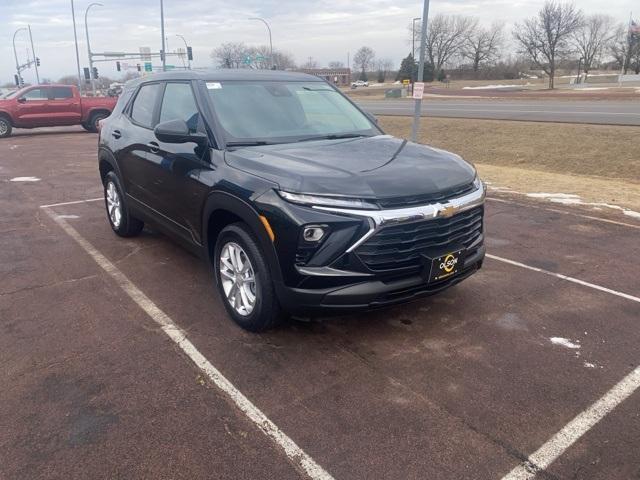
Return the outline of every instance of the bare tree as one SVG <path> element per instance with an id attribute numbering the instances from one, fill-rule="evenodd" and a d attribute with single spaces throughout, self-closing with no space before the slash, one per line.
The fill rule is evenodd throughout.
<path id="1" fill-rule="evenodd" d="M 328 65 L 329 68 L 334 69 L 344 68 L 344 63 L 340 61 L 330 61 Z"/>
<path id="2" fill-rule="evenodd" d="M 554 0 L 548 0 L 536 16 L 525 20 L 521 23 L 516 23 L 513 33 L 514 38 L 519 45 L 521 53 L 525 54 L 541 69 L 549 76 L 549 88 L 553 90 L 557 60 L 570 52 L 570 36 L 582 25 L 582 12 L 572 4 L 564 3 L 558 3 Z"/>
<path id="3" fill-rule="evenodd" d="M 435 71 L 442 69 L 451 58 L 461 53 L 466 41 L 467 36 L 477 28 L 477 20 L 471 17 L 455 15 L 447 15 L 437 14 L 429 20 L 425 44 L 426 48 L 425 53 L 429 63 L 434 66 Z M 416 57 L 418 58 L 421 28 L 420 22 L 416 22 L 416 26 L 415 31 L 411 25 L 410 30 L 414 32 L 415 37 L 414 40 L 416 47 Z"/>
<path id="4" fill-rule="evenodd" d="M 625 75 L 631 68 L 636 74 L 640 73 L 640 37 L 636 34 L 635 36 L 630 34 L 628 25 L 623 24 L 619 24 L 609 44 L 608 52 L 614 58 Z"/>
<path id="5" fill-rule="evenodd" d="M 375 58 L 375 53 L 370 47 L 364 46 L 358 50 L 354 56 L 353 61 L 354 67 L 362 72 L 359 79 L 366 80 L 366 70 L 373 66 L 373 62 Z"/>
<path id="6" fill-rule="evenodd" d="M 376 66 L 377 74 L 378 78 L 377 79 L 378 83 L 384 83 L 388 74 L 392 70 L 394 65 L 392 60 L 387 58 L 383 58 L 385 59 L 380 59 L 375 62 Z"/>
<path id="7" fill-rule="evenodd" d="M 467 32 L 461 52 L 462 56 L 468 59 L 472 62 L 473 71 L 477 72 L 482 65 L 491 63 L 497 60 L 503 43 L 503 24 L 496 22 L 487 28 L 479 26 Z"/>
<path id="8" fill-rule="evenodd" d="M 211 53 L 211 58 L 217 61 L 220 68 L 239 68 L 244 65 L 244 63 L 248 49 L 244 43 L 240 42 L 228 42 L 222 44 Z"/>
<path id="9" fill-rule="evenodd" d="M 260 45 L 262 46 L 247 47 L 242 56 L 246 65 L 247 58 L 249 62 L 248 67 L 255 69 L 268 69 L 272 68 L 280 70 L 291 69 L 295 68 L 296 66 L 293 56 L 289 53 L 278 50 L 273 50 L 273 58 L 271 62 L 270 56 L 271 56 L 270 46 L 266 45 Z"/>
<path id="10" fill-rule="evenodd" d="M 582 59 L 586 76 L 599 60 L 606 47 L 610 44 L 616 33 L 614 26 L 614 20 L 611 16 L 600 14 L 594 14 L 586 17 L 581 25 L 575 31 L 571 36 L 571 40 L 575 48 Z"/>

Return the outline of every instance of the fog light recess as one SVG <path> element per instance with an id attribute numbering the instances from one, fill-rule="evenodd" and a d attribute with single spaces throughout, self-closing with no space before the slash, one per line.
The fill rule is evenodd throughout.
<path id="1" fill-rule="evenodd" d="M 318 242 L 323 239 L 326 233 L 324 226 L 313 225 L 312 226 L 308 226 L 304 228 L 303 233 L 303 239 L 307 242 Z"/>

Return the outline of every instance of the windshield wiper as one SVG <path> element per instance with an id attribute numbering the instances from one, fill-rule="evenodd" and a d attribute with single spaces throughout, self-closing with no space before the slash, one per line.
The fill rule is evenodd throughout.
<path id="1" fill-rule="evenodd" d="M 329 140 L 342 139 L 355 138 L 370 137 L 371 135 L 352 133 L 345 133 L 343 134 L 332 134 L 309 137 L 298 140 L 298 142 L 310 141 L 317 140 Z"/>
<path id="2" fill-rule="evenodd" d="M 228 147 L 241 147 L 254 146 L 273 145 L 277 143 L 275 142 L 264 141 L 260 140 L 261 141 L 247 141 L 227 142 L 226 145 Z"/>

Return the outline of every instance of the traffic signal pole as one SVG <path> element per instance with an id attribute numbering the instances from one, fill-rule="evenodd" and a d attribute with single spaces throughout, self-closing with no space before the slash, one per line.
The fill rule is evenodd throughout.
<path id="1" fill-rule="evenodd" d="M 32 54 L 34 62 L 36 77 L 37 83 L 39 86 L 40 82 L 38 67 L 39 59 L 37 58 L 35 53 L 33 40 L 30 25 L 28 25 L 28 30 L 30 39 Z"/>
<path id="2" fill-rule="evenodd" d="M 88 13 L 91 7 L 96 6 L 104 6 L 99 3 L 92 3 L 86 7 L 84 19 L 85 21 L 85 29 L 88 53 L 89 67 L 93 96 L 97 95 L 96 94 L 96 88 L 94 74 L 93 59 L 93 55 L 91 51 L 89 34 L 87 18 Z"/>

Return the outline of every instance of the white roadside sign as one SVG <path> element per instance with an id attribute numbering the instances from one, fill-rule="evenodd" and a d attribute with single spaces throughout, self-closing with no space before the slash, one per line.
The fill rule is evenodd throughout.
<path id="1" fill-rule="evenodd" d="M 415 82 L 413 86 L 413 99 L 421 99 L 423 98 L 424 88 L 425 84 L 422 82 Z"/>

